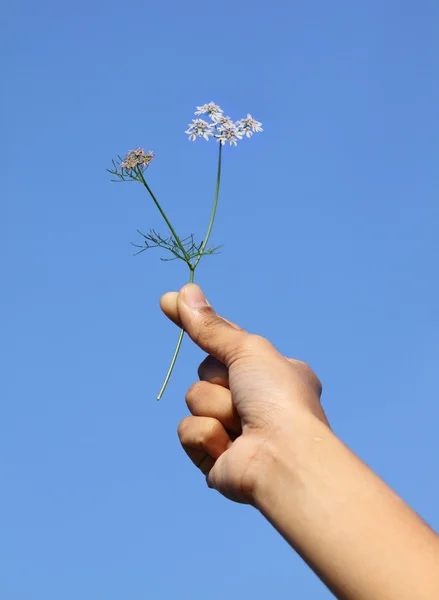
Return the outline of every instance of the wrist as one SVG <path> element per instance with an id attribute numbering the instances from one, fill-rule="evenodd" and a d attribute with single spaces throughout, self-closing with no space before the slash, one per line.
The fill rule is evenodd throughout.
<path id="1" fill-rule="evenodd" d="M 313 414 L 308 411 L 299 411 L 294 417 L 292 427 L 289 420 L 288 426 L 283 426 L 274 436 L 267 438 L 261 446 L 258 459 L 258 466 L 255 473 L 252 489 L 252 504 L 270 520 L 270 511 L 272 506 L 280 496 L 281 490 L 288 486 L 298 491 L 304 484 L 304 475 L 308 469 L 307 465 L 313 456 L 313 448 L 334 435 L 328 426 Z"/>

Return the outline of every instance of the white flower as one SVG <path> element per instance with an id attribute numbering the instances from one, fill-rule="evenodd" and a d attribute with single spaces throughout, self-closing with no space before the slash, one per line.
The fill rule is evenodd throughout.
<path id="1" fill-rule="evenodd" d="M 262 123 L 257 121 L 249 114 L 247 114 L 247 117 L 237 122 L 237 125 L 241 132 L 249 138 L 253 135 L 254 132 L 263 132 L 262 126 L 261 128 Z"/>
<path id="2" fill-rule="evenodd" d="M 230 117 L 227 117 L 222 115 L 218 115 L 213 117 L 212 116 L 213 123 L 214 121 L 215 126 L 219 127 L 226 126 L 231 126 L 235 125 L 233 121 Z"/>
<path id="3" fill-rule="evenodd" d="M 198 118 L 194 119 L 185 133 L 189 135 L 189 138 L 192 142 L 198 138 L 202 137 L 206 140 L 213 136 L 223 145 L 227 143 L 236 146 L 238 141 L 243 139 L 245 135 L 248 139 L 256 132 L 263 132 L 262 123 L 255 120 L 248 112 L 247 117 L 235 122 L 229 116 L 224 116 L 223 111 L 220 107 L 213 102 L 201 106 L 197 106 L 197 110 L 194 115 L 209 115 L 211 122 Z"/>
<path id="4" fill-rule="evenodd" d="M 209 137 L 214 135 L 212 129 L 213 125 L 209 123 L 202 119 L 193 119 L 192 124 L 188 124 L 188 129 L 184 132 L 189 135 L 189 140 L 194 141 L 198 138 L 203 137 L 208 142 Z"/>
<path id="5" fill-rule="evenodd" d="M 197 110 L 194 115 L 198 115 L 207 114 L 212 118 L 213 121 L 216 117 L 222 116 L 223 111 L 219 106 L 212 102 L 208 103 L 201 106 L 197 106 Z"/>
<path id="6" fill-rule="evenodd" d="M 237 141 L 242 139 L 243 134 L 237 126 L 232 122 L 232 124 L 223 125 L 218 127 L 217 132 L 215 136 L 222 145 L 226 144 L 227 141 L 231 145 L 237 146 Z"/>

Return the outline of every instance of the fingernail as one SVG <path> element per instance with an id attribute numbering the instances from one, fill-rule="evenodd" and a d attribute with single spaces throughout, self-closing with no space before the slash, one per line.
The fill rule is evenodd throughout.
<path id="1" fill-rule="evenodd" d="M 195 284 L 188 284 L 185 289 L 185 294 L 184 294 L 186 302 L 190 308 L 197 309 L 206 307 L 210 305 L 199 286 Z"/>

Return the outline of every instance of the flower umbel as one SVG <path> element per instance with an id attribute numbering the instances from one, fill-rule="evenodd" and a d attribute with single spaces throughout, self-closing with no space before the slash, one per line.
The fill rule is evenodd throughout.
<path id="1" fill-rule="evenodd" d="M 188 130 L 184 132 L 189 135 L 190 141 L 195 141 L 197 137 L 203 137 L 208 142 L 209 137 L 213 136 L 213 125 L 202 119 L 193 119 L 193 123 L 188 126 Z"/>
<path id="2" fill-rule="evenodd" d="M 252 137 L 254 133 L 263 132 L 262 123 L 256 120 L 248 113 L 247 117 L 235 122 L 229 116 L 224 116 L 224 112 L 222 108 L 213 102 L 199 106 L 198 105 L 194 115 L 207 115 L 212 119 L 210 123 L 200 118 L 196 119 L 189 126 L 185 133 L 189 135 L 190 141 L 194 141 L 198 138 L 203 137 L 207 142 L 210 137 L 214 137 L 219 141 L 222 146 L 228 143 L 233 146 L 237 146 L 238 141 L 243 139 L 244 136 L 248 138 Z"/>
<path id="3" fill-rule="evenodd" d="M 249 138 L 253 135 L 254 132 L 263 132 L 262 126 L 261 128 L 262 123 L 257 121 L 249 114 L 247 114 L 247 117 L 237 122 L 237 126 L 246 137 Z"/>
<path id="4" fill-rule="evenodd" d="M 145 150 L 141 148 L 137 148 L 136 150 L 131 150 L 120 164 L 120 168 L 131 171 L 136 169 L 138 167 L 144 169 L 149 166 L 154 157 L 154 153 L 150 151 L 149 153 L 145 154 Z"/>
<path id="5" fill-rule="evenodd" d="M 219 142 L 223 145 L 227 143 L 227 142 L 231 145 L 237 146 L 237 142 L 243 138 L 243 134 L 236 124 L 232 123 L 231 124 L 223 125 L 217 128 L 217 132 L 215 136 Z"/>
<path id="6" fill-rule="evenodd" d="M 230 126 L 234 125 L 234 122 L 230 117 L 226 116 L 221 115 L 213 117 L 212 117 L 215 127 Z"/>
<path id="7" fill-rule="evenodd" d="M 220 116 L 223 112 L 223 110 L 217 105 L 213 102 L 211 102 L 201 106 L 197 106 L 197 111 L 193 114 L 198 115 L 207 114 L 214 120 L 216 116 Z"/>

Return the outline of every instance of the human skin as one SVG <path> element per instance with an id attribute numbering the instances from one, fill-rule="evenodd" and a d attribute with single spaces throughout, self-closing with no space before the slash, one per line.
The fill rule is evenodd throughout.
<path id="1" fill-rule="evenodd" d="M 262 513 L 340 600 L 439 600 L 439 536 L 375 474 L 339 440 L 331 430 L 320 403 L 321 383 L 313 372 L 305 363 L 284 357 L 264 338 L 250 334 L 215 313 L 198 286 L 190 283 L 178 292 L 166 293 L 161 300 L 161 309 L 176 324 L 183 327 L 192 340 L 209 355 L 199 367 L 199 380 L 188 390 L 186 398 L 191 415 L 179 424 L 178 434 L 183 447 L 191 460 L 205 474 L 208 485 L 231 500 L 252 505 Z"/>

